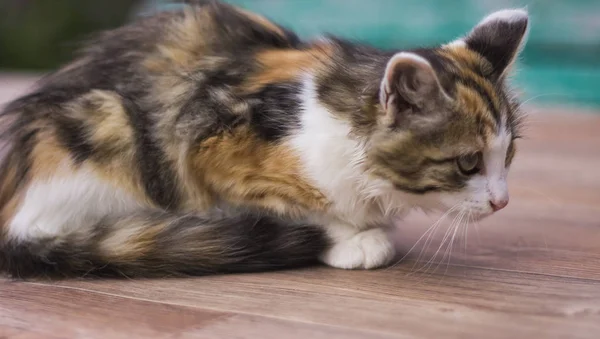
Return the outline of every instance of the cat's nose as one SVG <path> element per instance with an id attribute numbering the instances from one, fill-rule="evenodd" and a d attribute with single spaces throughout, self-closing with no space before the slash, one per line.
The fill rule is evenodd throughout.
<path id="1" fill-rule="evenodd" d="M 509 199 L 507 198 L 503 199 L 497 199 L 499 200 L 494 199 L 489 201 L 489 203 L 494 212 L 496 212 L 502 209 L 508 205 Z"/>

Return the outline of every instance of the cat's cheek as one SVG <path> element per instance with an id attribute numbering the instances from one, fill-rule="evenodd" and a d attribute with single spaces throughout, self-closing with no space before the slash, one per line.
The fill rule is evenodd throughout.
<path id="1" fill-rule="evenodd" d="M 468 197 L 467 193 L 463 191 L 457 192 L 449 193 L 450 192 L 441 193 L 437 196 L 438 204 L 440 211 L 446 213 L 453 214 L 461 210 L 464 202 Z"/>
<path id="2" fill-rule="evenodd" d="M 482 176 L 477 176 L 471 179 L 465 191 L 465 198 L 463 204 L 463 208 L 471 213 L 476 219 L 482 219 L 492 214 L 493 210 L 490 205 L 490 198 L 491 200 L 489 178 Z"/>
<path id="3" fill-rule="evenodd" d="M 459 214 L 463 212 L 470 213 L 473 218 L 483 218 L 493 213 L 488 203 L 489 199 L 488 188 L 487 190 L 488 183 L 486 178 L 482 176 L 477 176 L 472 178 L 462 190 L 458 192 L 446 193 L 441 193 L 439 196 L 439 201 L 442 211 L 443 212 L 447 212 L 452 216 Z"/>

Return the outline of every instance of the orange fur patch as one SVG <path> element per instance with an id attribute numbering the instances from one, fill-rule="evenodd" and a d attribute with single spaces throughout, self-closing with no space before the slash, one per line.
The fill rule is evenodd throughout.
<path id="1" fill-rule="evenodd" d="M 188 9 L 184 11 L 183 18 L 179 18 L 169 23 L 165 29 L 167 33 L 160 44 L 156 47 L 156 51 L 150 55 L 141 64 L 150 71 L 163 75 L 172 75 L 177 72 L 184 71 L 192 69 L 205 53 L 208 42 L 206 40 L 206 32 L 210 32 L 214 23 L 211 14 L 206 10 Z"/>
<path id="2" fill-rule="evenodd" d="M 458 106 L 461 111 L 479 115 L 483 124 L 479 126 L 486 135 L 492 133 L 495 128 L 496 124 L 494 119 L 488 111 L 487 105 L 483 98 L 474 90 L 459 83 L 456 88 L 456 97 Z"/>
<path id="3" fill-rule="evenodd" d="M 270 144 L 257 138 L 247 127 L 241 127 L 228 133 L 212 137 L 202 142 L 191 156 L 191 164 L 201 186 L 205 187 L 216 195 L 234 203 L 253 205 L 267 208 L 280 213 L 298 213 L 304 210 L 324 210 L 328 203 L 324 195 L 316 188 L 305 181 L 300 172 L 300 161 L 293 152 L 282 145 Z"/>
<path id="4" fill-rule="evenodd" d="M 169 225 L 163 222 L 158 224 L 152 220 L 145 220 L 138 218 L 125 218 L 112 225 L 113 230 L 108 235 L 106 239 L 101 240 L 99 244 L 100 251 L 106 259 L 116 263 L 134 261 L 147 254 L 152 252 L 159 233 L 165 229 Z"/>
<path id="5" fill-rule="evenodd" d="M 31 181 L 36 180 L 46 180 L 54 176 L 61 166 L 65 166 L 64 169 L 69 169 L 71 164 L 69 152 L 60 145 L 56 138 L 51 132 L 46 130 L 47 131 L 40 131 L 36 137 L 36 144 L 33 148 L 30 156 L 31 162 L 30 177 Z"/>
<path id="6" fill-rule="evenodd" d="M 438 53 L 443 56 L 453 61 L 455 66 L 453 71 L 462 78 L 471 80 L 487 94 L 496 110 L 500 110 L 501 106 L 501 102 L 493 85 L 485 76 L 489 75 L 493 71 L 490 64 L 482 57 L 479 54 L 461 46 L 451 46 L 443 49 Z M 481 115 L 485 121 L 494 121 L 493 116 L 483 98 L 476 91 L 467 89 L 463 86 L 459 86 L 459 94 L 466 105 L 470 105 L 470 112 Z"/>
<path id="7" fill-rule="evenodd" d="M 493 70 L 491 64 L 479 54 L 469 49 L 462 46 L 452 46 L 447 46 L 443 49 L 439 51 L 440 55 L 444 56 L 448 58 L 469 69 L 481 71 L 484 76 L 490 76 Z"/>
<path id="8" fill-rule="evenodd" d="M 2 180 L 0 183 L 0 236 L 1 234 L 1 230 L 10 223 L 10 221 L 15 214 L 16 210 L 23 198 L 23 189 L 19 190 L 16 182 L 17 174 L 17 167 L 13 166 L 8 168 L 6 172 L 2 174 Z"/>
<path id="9" fill-rule="evenodd" d="M 89 129 L 89 141 L 95 144 L 99 144 L 116 152 L 124 151 L 132 147 L 134 140 L 134 133 L 129 123 L 129 119 L 118 94 L 110 91 L 94 90 L 80 98 L 74 103 L 70 104 L 70 115 L 84 122 Z"/>
<path id="10" fill-rule="evenodd" d="M 259 52 L 256 56 L 257 61 L 261 67 L 261 70 L 249 76 L 241 87 L 243 92 L 248 93 L 257 91 L 269 84 L 297 80 L 304 72 L 309 72 L 314 73 L 325 67 L 330 60 L 333 52 L 331 48 L 326 46 L 317 46 L 309 50 L 267 50 Z"/>

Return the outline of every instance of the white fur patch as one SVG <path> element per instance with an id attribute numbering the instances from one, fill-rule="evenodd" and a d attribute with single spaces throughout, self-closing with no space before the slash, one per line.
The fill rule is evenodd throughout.
<path id="1" fill-rule="evenodd" d="M 508 200 L 508 191 L 506 179 L 507 175 L 506 163 L 505 163 L 507 151 L 511 141 L 511 135 L 503 125 L 497 136 L 491 145 L 489 151 L 484 154 L 484 160 L 486 171 L 487 185 L 487 189 L 490 195 L 490 200 Z"/>
<path id="2" fill-rule="evenodd" d="M 370 269 L 380 267 L 385 265 L 394 259 L 396 253 L 394 244 L 384 230 L 379 228 L 375 228 L 355 234 L 345 239 L 335 239 L 335 244 L 321 255 L 321 261 L 330 266 L 343 269 L 354 269 L 361 268 Z"/>
<path id="3" fill-rule="evenodd" d="M 466 42 L 462 39 L 458 39 L 444 45 L 443 47 L 448 48 L 466 48 L 467 46 Z"/>
<path id="4" fill-rule="evenodd" d="M 528 18 L 528 14 L 527 10 L 523 9 L 505 9 L 494 12 L 490 14 L 482 20 L 480 22 L 477 26 L 485 25 L 494 22 L 498 22 L 496 21 L 511 23 L 529 19 Z"/>
<path id="5" fill-rule="evenodd" d="M 329 111 L 318 102 L 316 95 L 316 90 L 312 79 L 309 75 L 305 80 L 301 99 L 304 107 L 301 118 L 301 130 L 291 138 L 290 144 L 301 156 L 306 173 L 314 182 L 339 208 L 346 209 L 346 205 L 354 204 L 357 191 L 357 185 L 361 178 L 362 172 L 359 168 L 364 158 L 364 152 L 359 142 L 349 139 L 351 128 L 349 124 L 333 117 Z"/>
<path id="6" fill-rule="evenodd" d="M 395 64 L 396 63 L 400 60 L 410 60 L 424 65 L 430 67 L 430 63 L 424 58 L 414 53 L 408 52 L 399 52 L 401 53 L 396 53 L 390 60 L 387 65 L 386 74 L 389 69 L 390 66 Z"/>
<path id="7" fill-rule="evenodd" d="M 363 167 L 366 155 L 364 142 L 350 136 L 351 130 L 350 123 L 335 117 L 322 105 L 318 102 L 315 86 L 311 76 L 307 76 L 304 81 L 301 97 L 303 108 L 301 119 L 301 128 L 289 141 L 290 146 L 297 151 L 301 158 L 305 174 L 333 203 L 332 214 L 336 217 L 357 228 L 361 228 L 380 221 L 385 217 L 390 217 L 407 206 L 394 198 L 390 195 L 383 197 L 382 192 L 392 191 L 392 185 L 382 180 L 370 178 Z"/>
<path id="8" fill-rule="evenodd" d="M 60 236 L 74 232 L 87 230 L 104 216 L 116 213 L 123 213 L 137 209 L 139 206 L 135 199 L 125 192 L 98 178 L 90 172 L 85 170 L 80 170 L 75 173 L 64 177 L 56 176 L 46 181 L 33 182 L 27 191 L 20 208 L 10 223 L 8 230 L 9 237 L 24 241 L 35 238 Z"/>
<path id="9" fill-rule="evenodd" d="M 393 67 L 398 63 L 404 61 L 409 61 L 420 64 L 428 68 L 432 68 L 430 64 L 427 60 L 420 56 L 414 53 L 406 52 L 401 52 L 395 54 L 388 62 L 386 66 L 384 78 L 380 85 L 380 101 L 384 109 L 388 110 L 388 103 L 392 97 L 389 95 L 392 91 L 390 81 L 392 81 L 392 77 Z"/>
<path id="10" fill-rule="evenodd" d="M 479 218 L 487 216 L 494 213 L 489 201 L 497 201 L 508 200 L 509 196 L 507 181 L 506 154 L 511 141 L 511 134 L 507 130 L 505 126 L 502 126 L 497 135 L 483 155 L 485 171 L 485 175 L 477 175 L 470 179 L 466 188 L 460 192 L 456 193 L 443 193 L 439 195 L 446 208 L 459 204 L 460 208 L 455 211 L 469 210 L 475 218 Z"/>
<path id="11" fill-rule="evenodd" d="M 528 20 L 528 13 L 526 9 L 506 9 L 497 11 L 490 14 L 481 20 L 473 29 L 474 30 L 486 25 L 496 22 L 504 22 L 511 23 L 526 20 Z M 464 37 L 455 40 L 444 45 L 443 47 L 452 48 L 463 48 L 467 46 L 466 42 Z M 522 46 L 529 32 L 526 32 L 524 37 L 521 42 Z"/>

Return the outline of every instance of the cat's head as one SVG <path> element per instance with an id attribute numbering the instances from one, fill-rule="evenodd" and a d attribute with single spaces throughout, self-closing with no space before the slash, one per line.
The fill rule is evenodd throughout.
<path id="1" fill-rule="evenodd" d="M 524 10 L 503 10 L 492 14 L 485 18 L 465 37 L 438 48 L 398 53 L 389 60 L 381 83 L 379 127 L 372 137 L 368 155 L 370 168 L 375 175 L 393 183 L 397 190 L 408 192 L 439 208 L 469 211 L 476 217 L 482 218 L 505 207 L 508 203 L 507 175 L 516 149 L 515 140 L 519 138 L 519 120 L 518 102 L 510 94 L 505 84 L 506 78 L 526 39 L 528 28 L 528 13 Z"/>

